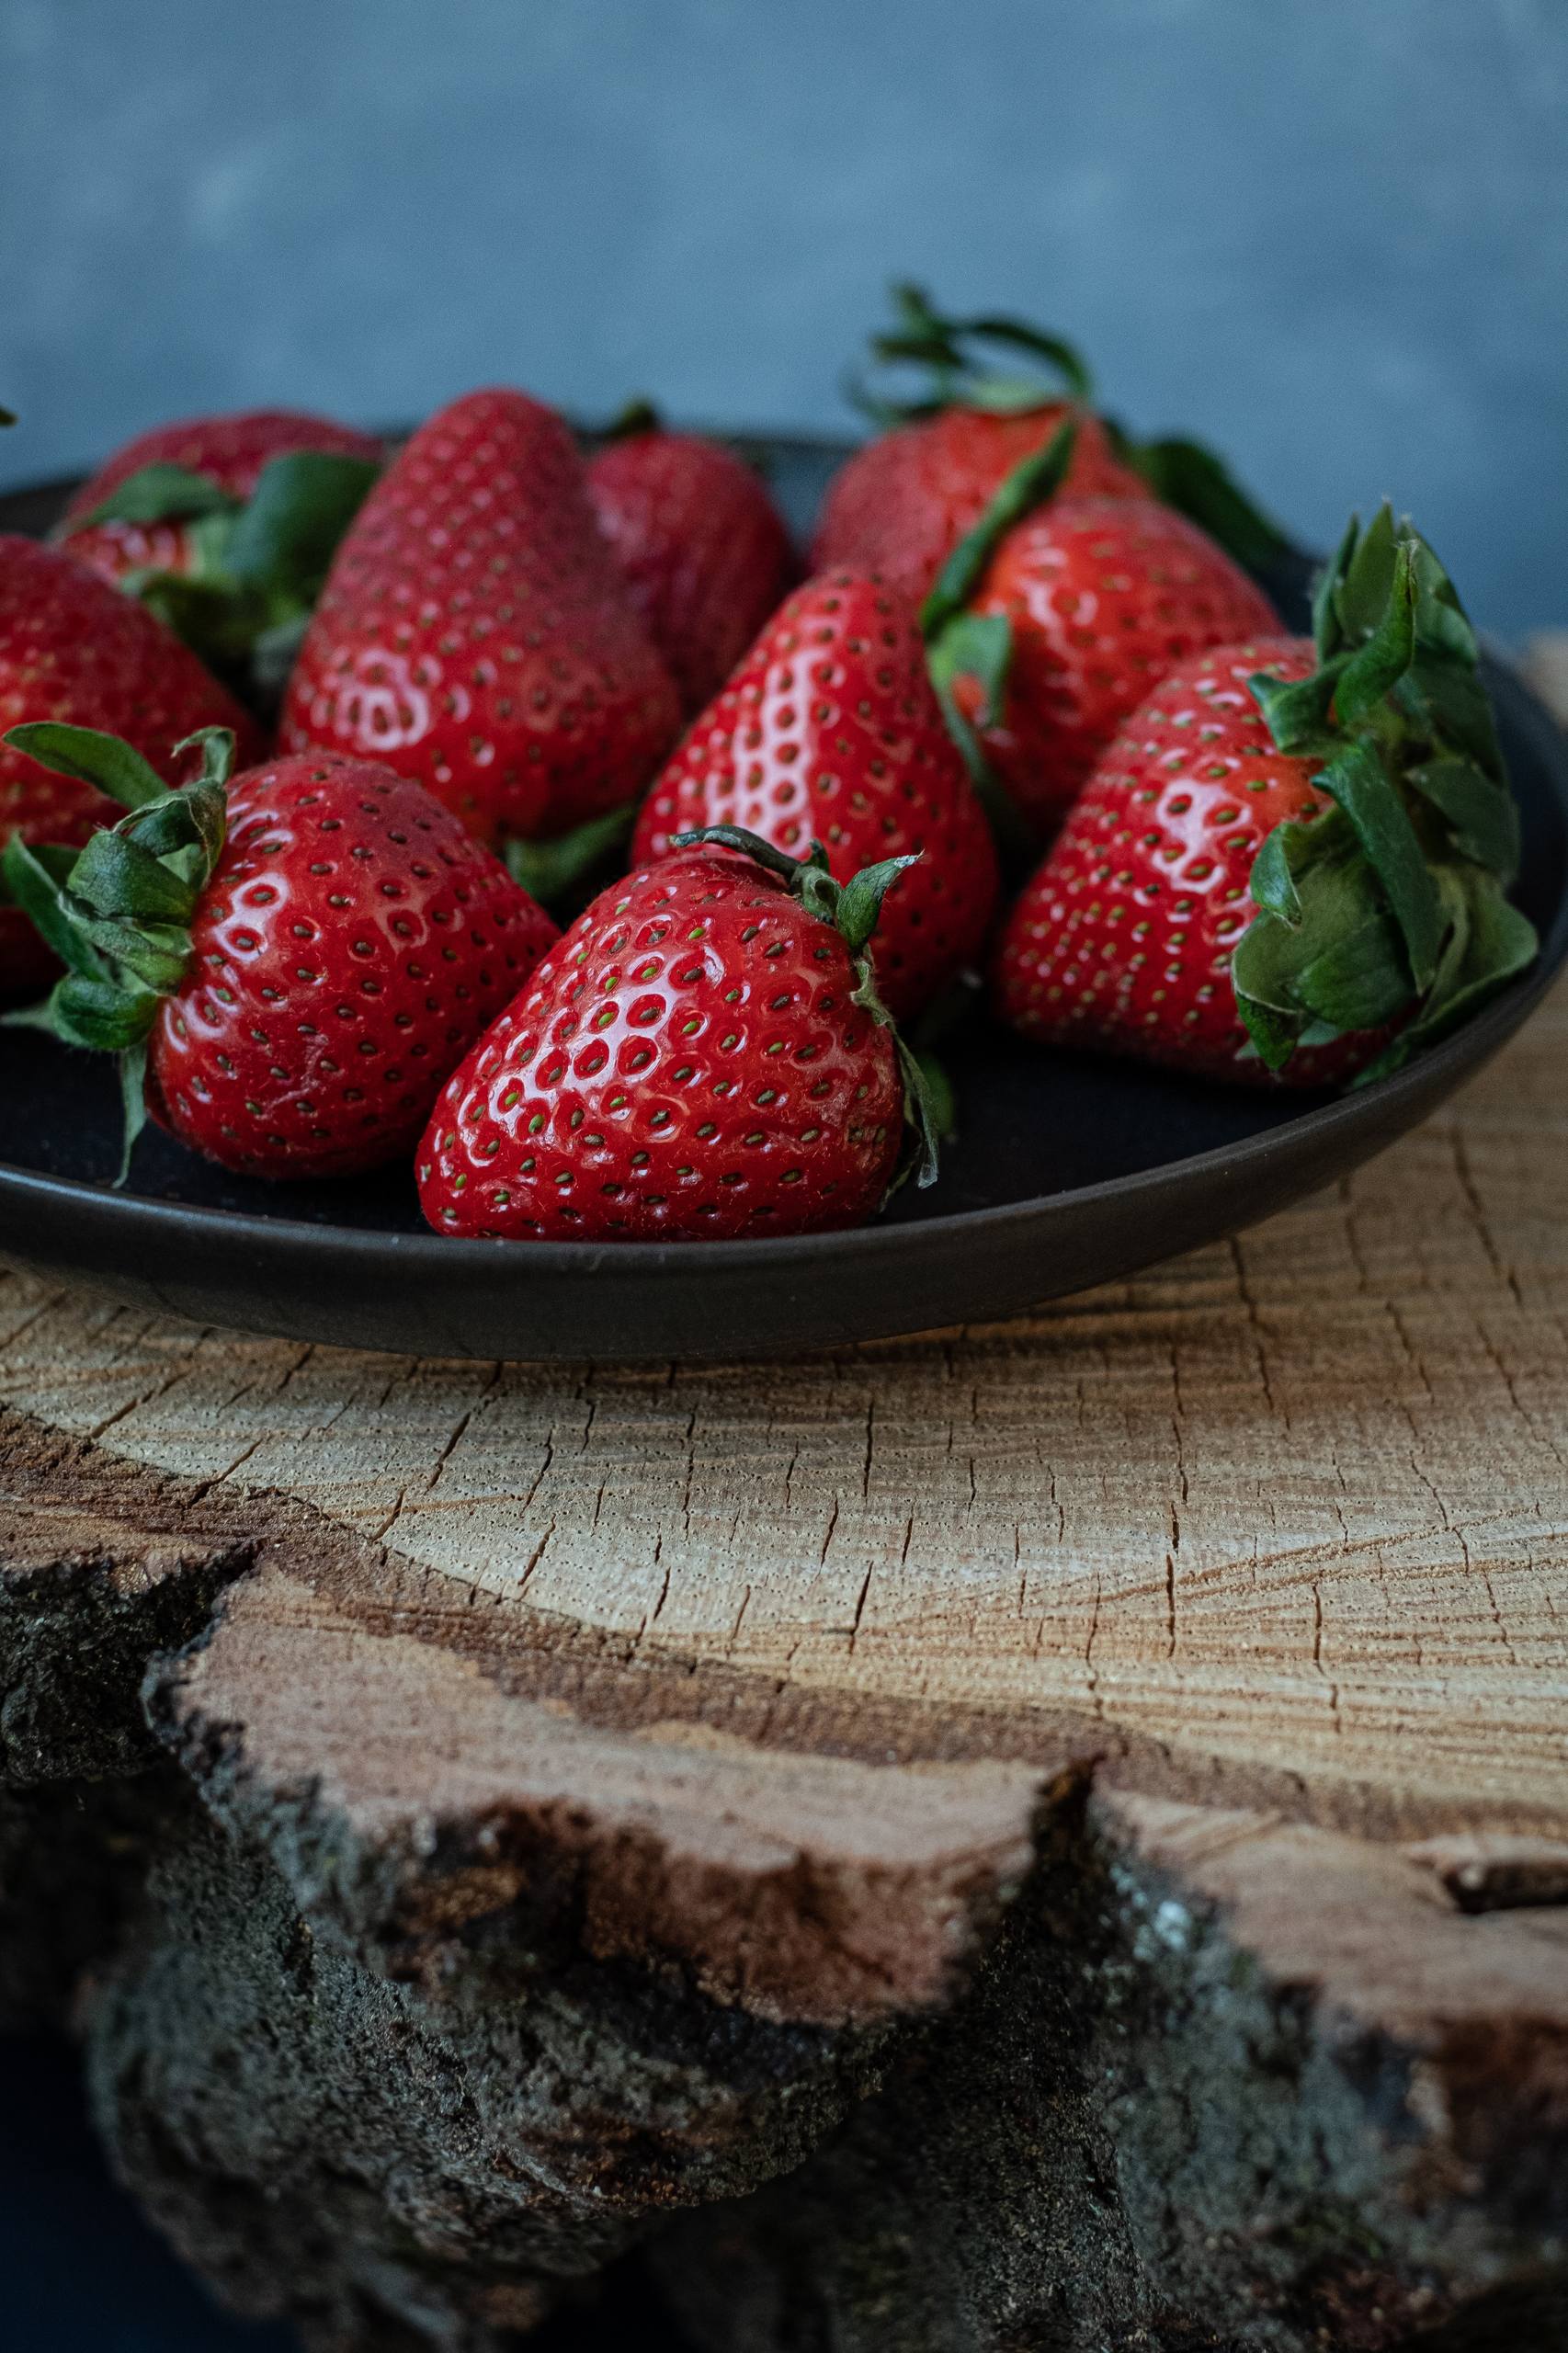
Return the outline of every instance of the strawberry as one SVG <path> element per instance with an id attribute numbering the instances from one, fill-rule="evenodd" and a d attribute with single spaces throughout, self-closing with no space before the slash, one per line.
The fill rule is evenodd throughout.
<path id="1" fill-rule="evenodd" d="M 675 680 L 687 716 L 705 707 L 781 599 L 796 574 L 787 529 L 757 473 L 732 451 L 705 438 L 665 430 L 645 403 L 628 411 L 586 470 L 595 512 L 638 608 Z"/>
<path id="2" fill-rule="evenodd" d="M 422 1209 L 437 1233 L 600 1241 L 801 1233 L 853 1224 L 869 1215 L 893 1182 L 905 1116 L 925 1118 L 923 1084 L 876 996 L 869 948 L 881 898 L 901 863 L 888 860 L 841 888 L 817 860 L 797 861 L 744 834 L 724 828 L 603 892 L 574 924 L 446 1086 L 417 1158 Z M 936 1174 L 928 1125 L 921 1183 Z"/>
<path id="3" fill-rule="evenodd" d="M 860 868 L 892 856 L 919 855 L 887 892 L 876 937 L 879 985 L 895 1018 L 914 1014 L 979 952 L 995 906 L 999 879 L 990 827 L 932 690 L 915 616 L 905 601 L 868 575 L 842 570 L 812 580 L 791 597 L 671 758 L 644 801 L 633 838 L 632 863 L 643 865 L 667 855 L 680 832 L 715 824 L 739 825 L 800 858 L 819 838 L 835 879 L 846 884 Z"/>
<path id="4" fill-rule="evenodd" d="M 1076 801 L 1053 847 L 1014 908 L 996 957 L 995 999 L 1002 1017 L 1031 1038 L 1099 1046 L 1219 1077 L 1310 1085 L 1395 1067 L 1449 1030 L 1535 957 L 1535 932 L 1504 896 L 1517 860 L 1517 821 L 1476 663 L 1476 643 L 1449 580 L 1425 540 L 1384 508 L 1365 532 L 1354 522 L 1317 591 L 1315 641 L 1272 637 L 1205 652 L 1178 664 L 1132 718 Z"/>
<path id="5" fill-rule="evenodd" d="M 72 496 L 62 529 L 74 554 L 117 584 L 131 572 L 189 573 L 199 561 L 193 526 L 197 517 L 244 504 L 252 494 L 266 466 L 278 458 L 302 451 L 347 457 L 377 470 L 383 457 L 382 446 L 375 438 L 324 418 L 290 411 L 258 411 L 179 421 L 153 428 L 123 444 Z"/>
<path id="6" fill-rule="evenodd" d="M 872 441 L 845 462 L 828 487 L 810 551 L 814 571 L 848 567 L 875 572 L 893 589 L 915 603 L 929 591 L 948 556 L 980 519 L 993 494 L 1016 466 L 1045 447 L 1072 410 L 1067 403 L 1052 402 L 1019 414 L 998 414 L 960 405 L 903 425 Z M 1152 495 L 1142 480 L 1115 458 L 1103 426 L 1091 415 L 1082 416 L 1068 485 L 1075 493 L 1148 503 Z"/>
<path id="7" fill-rule="evenodd" d="M 213 668 L 256 699 L 273 704 L 337 544 L 381 467 L 383 447 L 371 437 L 324 419 L 282 410 L 186 420 L 145 433 L 125 446 L 74 495 L 60 532 L 74 554 L 139 597 Z"/>
<path id="8" fill-rule="evenodd" d="M 457 819 L 412 781 L 378 764 L 319 753 L 284 757 L 227 779 L 233 739 L 222 729 L 203 730 L 204 775 L 175 794 L 125 742 L 93 731 L 42 723 L 12 729 L 8 743 L 50 767 L 92 780 L 131 813 L 74 855 L 9 845 L 3 870 L 13 895 L 38 924 L 68 970 L 33 1022 L 74 1044 L 119 1051 L 127 1108 L 127 1154 L 146 1108 L 189 1146 L 236 1172 L 271 1177 L 335 1176 L 370 1168 L 412 1147 L 448 1074 L 554 939 L 554 926 Z"/>
<path id="9" fill-rule="evenodd" d="M 1266 597 L 1225 553 L 1187 518 L 1156 502 L 1059 495 L 1007 528 L 1008 483 L 951 563 L 979 572 L 953 624 L 939 584 L 925 608 L 936 676 L 949 679 L 960 720 L 975 729 L 985 757 L 1029 823 L 1043 832 L 1069 806 L 1121 725 L 1162 676 L 1191 652 L 1278 631 L 1278 620 Z M 998 632 L 981 664 L 971 663 L 977 627 Z"/>
<path id="10" fill-rule="evenodd" d="M 0 732 L 27 718 L 99 725 L 124 736 L 169 785 L 191 773 L 195 763 L 169 748 L 206 725 L 232 728 L 249 758 L 260 752 L 260 733 L 222 686 L 151 617 L 68 553 L 24 538 L 0 535 Z M 14 746 L 0 745 L 0 837 L 80 846 L 111 809 L 88 779 L 55 773 Z M 42 985 L 53 965 L 41 940 L 17 910 L 0 904 L 0 996 Z"/>
<path id="11" fill-rule="evenodd" d="M 1066 488 L 1072 496 L 1158 497 L 1188 513 L 1244 563 L 1257 569 L 1280 556 L 1287 543 L 1209 450 L 1185 438 L 1135 443 L 1115 424 L 1093 414 L 1093 380 L 1079 352 L 1061 338 L 1006 317 L 949 320 L 936 312 L 919 287 L 894 288 L 897 325 L 871 341 L 876 361 L 930 372 L 922 394 L 900 404 L 858 391 L 858 403 L 886 431 L 845 463 L 829 489 L 811 551 L 814 569 L 846 564 L 872 569 L 916 600 L 930 591 L 944 563 L 976 523 L 1006 475 L 1046 444 L 1070 415 L 1078 433 Z M 999 374 L 985 367 L 976 347 L 994 346 L 1028 364 L 1030 374 Z"/>
<path id="12" fill-rule="evenodd" d="M 635 798 L 679 727 L 677 694 L 598 529 L 575 444 L 561 417 L 521 393 L 503 390 L 473 392 L 440 412 L 415 435 L 372 492 L 343 541 L 291 677 L 281 733 L 290 749 L 318 745 L 381 759 L 422 782 L 482 835 L 559 835 Z"/>

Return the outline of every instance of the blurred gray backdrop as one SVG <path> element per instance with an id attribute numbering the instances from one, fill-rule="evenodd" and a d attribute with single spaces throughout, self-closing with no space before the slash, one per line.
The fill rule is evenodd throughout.
<path id="1" fill-rule="evenodd" d="M 0 482 L 81 466 L 132 430 L 173 413 L 282 401 L 379 422 L 414 416 L 479 381 L 512 380 L 589 415 L 642 389 L 693 421 L 842 426 L 838 378 L 895 271 L 925 277 L 950 305 L 1012 306 L 1063 325 L 1089 347 L 1108 401 L 1140 426 L 1200 428 L 1304 538 L 1329 541 L 1349 506 L 1389 494 L 1415 512 L 1458 574 L 1476 616 L 1503 632 L 1568 619 L 1568 6 L 1563 0 L 0 0 L 0 393 L 24 418 L 0 443 Z"/>

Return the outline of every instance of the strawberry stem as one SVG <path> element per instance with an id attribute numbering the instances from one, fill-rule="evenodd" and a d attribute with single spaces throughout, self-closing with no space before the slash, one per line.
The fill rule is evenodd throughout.
<path id="1" fill-rule="evenodd" d="M 563 835 L 544 841 L 510 836 L 502 845 L 501 855 L 515 881 L 540 904 L 553 908 L 567 901 L 577 901 L 588 881 L 631 835 L 638 805 L 633 801 L 593 818 Z"/>
<path id="2" fill-rule="evenodd" d="M 892 330 L 873 335 L 870 346 L 875 367 L 926 370 L 925 385 L 915 398 L 902 401 L 879 394 L 861 379 L 851 377 L 845 387 L 852 404 L 883 427 L 936 415 L 949 406 L 962 405 L 1001 414 L 1023 414 L 1066 400 L 1085 405 L 1094 398 L 1091 374 L 1080 352 L 1063 338 L 1009 316 L 990 314 L 953 319 L 939 313 L 920 286 L 900 282 L 890 290 L 897 321 Z M 987 363 L 982 348 L 989 345 L 1025 358 L 1029 369 L 1024 376 L 1000 373 Z"/>
<path id="3" fill-rule="evenodd" d="M 98 828 L 80 850 L 11 838 L 0 860 L 6 892 L 66 969 L 43 1004 L 0 1017 L 7 1025 L 42 1029 L 67 1044 L 118 1055 L 124 1115 L 119 1185 L 124 1182 L 143 1120 L 146 1040 L 161 999 L 181 986 L 192 954 L 188 925 L 224 845 L 227 784 L 234 750 L 233 734 L 222 727 L 204 728 L 174 747 L 176 754 L 200 746 L 203 770 L 189 786 L 172 791 L 132 747 L 107 733 L 50 722 L 17 725 L 3 740 L 47 767 L 91 784 L 129 810 L 115 825 Z"/>
<path id="4" fill-rule="evenodd" d="M 1006 615 L 975 613 L 967 608 L 998 547 L 1012 529 L 1055 494 L 1070 467 L 1078 423 L 1070 415 L 1044 447 L 1020 461 L 998 487 L 977 523 L 950 554 L 919 611 L 930 679 L 947 726 L 986 810 L 1001 853 L 1012 859 L 1032 848 L 1032 837 L 985 757 L 978 733 L 958 704 L 954 687 L 960 676 L 971 677 L 982 689 L 981 726 L 995 724 L 1001 718 L 1013 653 L 1013 631 Z"/>
<path id="5" fill-rule="evenodd" d="M 89 510 L 65 518 L 58 534 L 62 540 L 86 530 L 117 522 L 144 527 L 237 511 L 243 502 L 209 476 L 174 463 L 153 463 L 130 473 L 102 500 Z"/>
<path id="6" fill-rule="evenodd" d="M 1287 820 L 1266 839 L 1252 866 L 1251 892 L 1258 912 L 1232 959 L 1237 1005 L 1255 1050 L 1271 1069 L 1282 1069 L 1301 1044 L 1320 1045 L 1349 1033 L 1392 1028 L 1396 1035 L 1362 1078 L 1387 1074 L 1444 1036 L 1535 959 L 1539 944 L 1532 926 L 1505 897 L 1517 862 L 1518 823 L 1478 665 L 1478 643 L 1451 584 L 1427 543 L 1385 505 L 1364 531 L 1355 517 L 1313 596 L 1317 670 L 1289 686 L 1261 672 L 1249 684 L 1280 751 L 1317 764 L 1312 779 L 1333 805 L 1310 824 Z"/>
<path id="7" fill-rule="evenodd" d="M 658 409 L 647 396 L 638 395 L 631 398 L 593 437 L 595 443 L 601 446 L 662 429 L 663 420 Z"/>
<path id="8" fill-rule="evenodd" d="M 1070 466 L 1078 431 L 1077 418 L 1069 415 L 1041 449 L 1028 455 L 1003 480 L 976 523 L 949 554 L 920 610 L 920 625 L 929 646 L 965 608 L 1001 542 L 1015 527 L 1054 495 Z"/>
<path id="9" fill-rule="evenodd" d="M 218 673 L 259 701 L 273 688 L 276 649 L 286 632 L 307 617 L 316 602 L 338 545 L 380 472 L 371 460 L 345 453 L 302 450 L 283 453 L 265 464 L 248 498 L 240 499 L 207 476 L 175 465 L 154 464 L 133 472 L 94 509 L 68 519 L 59 535 L 64 539 L 104 523 L 186 525 L 187 568 L 171 572 L 147 567 L 126 574 L 121 582 Z"/>

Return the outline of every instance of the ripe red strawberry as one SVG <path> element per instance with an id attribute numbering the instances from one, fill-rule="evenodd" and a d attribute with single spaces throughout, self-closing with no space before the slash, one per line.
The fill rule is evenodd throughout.
<path id="1" fill-rule="evenodd" d="M 420 780 L 482 835 L 557 835 L 637 797 L 679 726 L 676 692 L 597 525 L 576 446 L 560 416 L 519 392 L 480 391 L 450 404 L 416 433 L 369 496 L 342 543 L 291 677 L 281 733 L 292 750 L 317 745 L 379 759 Z"/>
<path id="2" fill-rule="evenodd" d="M 1267 1069 L 1248 1047 L 1230 977 L 1231 959 L 1255 912 L 1247 892 L 1253 864 L 1265 837 L 1286 820 L 1309 821 L 1332 803 L 1312 781 L 1316 764 L 1279 753 L 1247 680 L 1265 668 L 1286 683 L 1310 676 L 1317 664 L 1312 642 L 1275 635 L 1202 653 L 1173 668 L 1108 750 L 1071 812 L 1049 855 L 1011 910 L 995 959 L 995 1001 L 1002 1018 L 1027 1035 L 1059 1042 L 1093 1042 L 1219 1075 L 1267 1077 Z M 1304 1055 L 1298 1076 L 1314 1076 Z"/>
<path id="3" fill-rule="evenodd" d="M 1384 510 L 1368 532 L 1353 527 L 1318 593 L 1316 642 L 1276 636 L 1204 652 L 1177 665 L 1131 719 L 1075 802 L 1050 854 L 1014 907 L 996 956 L 995 999 L 1002 1017 L 1027 1035 L 1061 1043 L 1093 1044 L 1220 1077 L 1316 1085 L 1398 1062 L 1445 1034 L 1535 955 L 1535 933 L 1504 897 L 1517 858 L 1517 826 L 1467 621 L 1426 543 Z"/>
<path id="4" fill-rule="evenodd" d="M 1005 621 L 1011 632 L 1011 652 L 994 719 L 985 722 L 986 690 L 971 675 L 955 678 L 954 699 L 1017 806 L 1043 831 L 1069 806 L 1121 725 L 1161 677 L 1193 651 L 1278 631 L 1278 619 L 1264 594 L 1196 524 L 1157 502 L 1060 496 L 1004 532 L 966 605 L 969 617 Z"/>
<path id="5" fill-rule="evenodd" d="M 64 867 L 12 845 L 6 854 L 6 881 L 68 965 L 42 1023 L 70 1043 L 119 1050 L 127 1069 L 128 1149 L 145 1107 L 186 1143 L 234 1171 L 271 1177 L 342 1175 L 375 1166 L 413 1146 L 450 1070 L 532 971 L 556 930 L 491 854 L 420 787 L 380 765 L 322 753 L 284 757 L 227 780 L 231 737 L 209 730 L 205 777 L 174 795 L 124 743 L 89 731 L 40 725 L 12 732 L 35 759 L 89 772 L 132 813 Z"/>
<path id="6" fill-rule="evenodd" d="M 886 430 L 846 462 L 830 486 L 814 533 L 811 557 L 815 570 L 847 565 L 874 572 L 916 604 L 930 591 L 944 563 L 977 523 L 1000 485 L 1024 460 L 1045 448 L 1069 415 L 1078 422 L 1067 485 L 1074 493 L 1144 498 L 1151 494 L 1142 478 L 1116 454 L 1109 435 L 1089 407 L 1093 385 L 1080 355 L 1062 340 L 1005 319 L 951 320 L 938 314 L 917 286 L 894 287 L 895 330 L 871 339 L 877 363 L 923 370 L 928 381 L 918 396 L 900 404 L 860 393 L 860 404 Z M 994 344 L 1025 358 L 1033 372 L 1025 378 L 999 376 L 987 367 L 978 347 Z"/>
<path id="7" fill-rule="evenodd" d="M 447 1086 L 417 1158 L 422 1208 L 438 1233 L 598 1241 L 779 1234 L 847 1226 L 869 1215 L 893 1181 L 910 1090 L 919 1104 L 918 1080 L 875 997 L 866 949 L 893 867 L 872 869 L 844 891 L 816 864 L 800 864 L 756 842 L 749 858 L 697 847 L 613 885 L 584 912 Z M 936 1173 L 928 1144 L 921 1182 Z"/>
<path id="8" fill-rule="evenodd" d="M 897 426 L 847 459 L 828 488 L 810 551 L 814 571 L 847 566 L 875 572 L 904 597 L 917 603 L 932 587 L 944 562 L 980 518 L 994 492 L 1019 462 L 1045 447 L 1072 410 L 1067 403 L 1051 402 L 1019 414 L 997 414 L 961 405 Z M 1066 487 L 1072 492 L 1148 503 L 1153 495 L 1141 478 L 1116 459 L 1100 421 L 1083 414 Z"/>
<path id="9" fill-rule="evenodd" d="M 62 529 L 73 554 L 115 582 L 138 570 L 188 574 L 197 557 L 188 484 L 183 511 L 178 488 L 165 470 L 201 479 L 237 503 L 249 499 L 266 465 L 278 458 L 300 451 L 349 457 L 379 468 L 384 452 L 376 438 L 327 419 L 292 411 L 256 411 L 178 421 L 150 429 L 119 449 L 72 497 Z M 158 483 L 144 483 L 141 499 L 128 502 L 151 519 L 88 520 L 131 481 L 155 468 L 164 472 L 161 497 Z"/>
<path id="10" fill-rule="evenodd" d="M 588 464 L 588 486 L 597 518 L 642 618 L 669 667 L 687 716 L 699 710 L 713 696 L 797 575 L 787 529 L 757 473 L 732 451 L 703 437 L 664 430 L 653 412 L 641 404 Z"/>
<path id="11" fill-rule="evenodd" d="M 908 603 L 867 575 L 845 570 L 812 579 L 791 597 L 666 765 L 643 804 L 633 839 L 632 861 L 639 866 L 665 856 L 677 834 L 717 824 L 740 825 L 798 858 L 820 839 L 835 879 L 844 883 L 874 860 L 913 853 L 919 858 L 889 889 L 877 932 L 878 986 L 896 1019 L 914 1014 L 980 951 L 998 896 L 997 861 L 987 818 L 945 723 L 926 671 L 925 645 Z"/>
<path id="12" fill-rule="evenodd" d="M 64 551 L 21 537 L 0 535 L 0 733 L 25 720 L 55 720 L 100 727 L 124 736 L 172 784 L 195 772 L 199 762 L 170 748 L 208 724 L 230 727 L 250 758 L 260 753 L 260 733 L 222 687 L 147 613 Z M 51 771 L 15 746 L 0 744 L 0 846 L 14 834 L 26 841 L 79 846 L 112 808 L 88 780 Z M 54 967 L 37 933 L 16 910 L 0 905 L 0 996 L 41 985 Z"/>

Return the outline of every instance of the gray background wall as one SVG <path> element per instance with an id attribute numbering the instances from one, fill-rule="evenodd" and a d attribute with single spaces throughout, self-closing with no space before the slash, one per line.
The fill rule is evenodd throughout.
<path id="1" fill-rule="evenodd" d="M 0 0 L 0 392 L 25 419 L 0 445 L 0 481 L 79 465 L 148 421 L 204 407 L 290 401 L 374 421 L 413 415 L 474 382 L 504 377 L 591 413 L 645 388 L 690 418 L 831 426 L 845 421 L 835 382 L 893 270 L 926 276 L 950 303 L 1018 306 L 1067 326 L 1089 347 L 1113 404 L 1143 426 L 1201 427 L 1304 536 L 1328 540 L 1349 505 L 1390 493 L 1415 512 L 1455 568 L 1476 615 L 1503 631 L 1568 618 L 1568 6 L 1558 0 Z"/>

